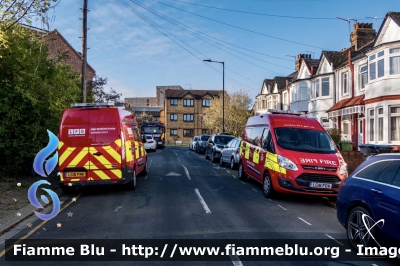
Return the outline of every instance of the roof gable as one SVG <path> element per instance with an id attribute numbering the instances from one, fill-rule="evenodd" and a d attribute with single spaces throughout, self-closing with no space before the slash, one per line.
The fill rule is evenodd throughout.
<path id="1" fill-rule="evenodd" d="M 302 60 L 301 66 L 298 74 L 297 79 L 306 79 L 310 77 L 311 75 L 311 74 L 308 68 L 304 62 L 304 60 Z"/>
<path id="2" fill-rule="evenodd" d="M 261 94 L 270 94 L 272 92 L 273 80 L 267 79 L 265 79 L 263 83 L 263 85 L 262 89 Z"/>
<path id="3" fill-rule="evenodd" d="M 388 12 L 378 32 L 377 37 L 374 44 L 374 47 L 384 43 L 387 43 L 400 40 L 400 12 Z"/>
<path id="4" fill-rule="evenodd" d="M 322 54 L 322 55 L 319 66 L 317 70 L 316 75 L 319 75 L 327 73 L 333 72 L 333 68 L 332 65 L 327 59 L 325 55 L 326 54 Z"/>

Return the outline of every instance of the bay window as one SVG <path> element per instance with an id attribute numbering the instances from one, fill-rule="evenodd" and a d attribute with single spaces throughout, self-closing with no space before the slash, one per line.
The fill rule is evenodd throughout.
<path id="1" fill-rule="evenodd" d="M 329 86 L 330 80 L 329 82 L 329 77 L 325 77 L 327 78 L 322 78 L 321 81 L 322 81 L 321 88 L 321 96 L 329 96 L 330 94 L 330 90 Z"/>
<path id="2" fill-rule="evenodd" d="M 348 82 L 348 73 L 346 72 L 344 73 L 342 73 L 342 95 L 345 95 L 349 93 Z"/>
<path id="3" fill-rule="evenodd" d="M 390 75 L 400 74 L 400 47 L 398 48 L 393 48 L 389 50 L 389 54 L 394 54 L 394 56 L 389 57 L 390 69 Z"/>
<path id="4" fill-rule="evenodd" d="M 370 141 L 374 141 L 375 137 L 374 139 L 374 111 L 372 108 L 371 110 L 369 110 L 369 139 Z"/>
<path id="5" fill-rule="evenodd" d="M 377 111 L 378 115 L 378 141 L 383 141 L 383 136 L 384 132 L 383 127 L 384 120 L 383 113 L 383 108 L 381 107 L 379 108 L 378 109 L 378 113 Z"/>
<path id="6" fill-rule="evenodd" d="M 315 97 L 318 98 L 319 97 L 319 93 L 320 81 L 318 78 L 315 82 Z"/>
<path id="7" fill-rule="evenodd" d="M 361 66 L 360 69 L 360 75 L 359 73 L 360 77 L 359 79 L 360 85 L 360 89 L 364 89 L 366 84 L 368 81 L 368 67 L 366 64 L 365 66 Z"/>
<path id="8" fill-rule="evenodd" d="M 369 70 L 370 80 L 373 80 L 377 78 L 383 77 L 385 73 L 384 62 L 384 51 L 380 51 L 379 53 L 372 55 L 369 58 Z"/>
<path id="9" fill-rule="evenodd" d="M 390 136 L 391 141 L 400 141 L 400 106 L 395 106 L 397 107 L 390 107 L 390 132 L 391 132 Z"/>

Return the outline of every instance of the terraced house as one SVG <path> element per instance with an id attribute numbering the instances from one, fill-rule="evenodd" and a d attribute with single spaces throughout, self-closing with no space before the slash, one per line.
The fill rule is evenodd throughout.
<path id="1" fill-rule="evenodd" d="M 165 116 L 166 140 L 167 143 L 174 143 L 177 141 L 182 141 L 182 143 L 188 143 L 193 136 L 212 133 L 205 125 L 203 121 L 203 110 L 210 107 L 214 98 L 222 95 L 222 91 L 218 90 L 207 91 L 205 90 L 175 90 L 167 89 L 165 92 L 165 100 L 164 104 Z"/>
<path id="2" fill-rule="evenodd" d="M 319 60 L 313 60 L 310 55 L 298 55 L 296 62 L 296 71 L 284 78 L 286 82 L 286 88 L 276 91 L 265 89 L 273 86 L 273 81 L 267 79 L 263 82 L 262 91 L 256 98 L 254 113 L 259 114 L 267 111 L 272 106 L 264 105 L 264 99 L 275 94 L 280 95 L 278 98 L 282 104 L 278 104 L 276 109 L 284 110 L 285 103 L 290 111 L 302 111 L 307 116 L 315 118 L 326 128 L 339 128 L 342 132 L 343 140 L 350 140 L 354 150 L 359 150 L 359 144 L 384 144 L 393 146 L 396 151 L 400 145 L 400 12 L 388 12 L 377 33 L 370 23 L 356 23 L 350 36 L 351 46 L 340 51 L 323 51 Z M 290 97 L 285 99 L 284 92 Z"/>

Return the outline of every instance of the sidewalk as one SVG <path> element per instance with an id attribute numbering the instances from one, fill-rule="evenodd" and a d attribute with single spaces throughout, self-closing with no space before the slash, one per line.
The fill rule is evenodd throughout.
<path id="1" fill-rule="evenodd" d="M 48 186 L 43 185 L 39 187 L 36 196 L 43 207 L 45 207 L 52 204 L 51 200 L 47 205 L 40 199 L 41 195 L 45 195 L 50 199 L 46 192 L 40 188 L 48 188 L 53 190 L 56 194 L 60 196 L 62 192 L 57 183 L 57 176 L 52 176 L 45 178 L 39 176 L 22 178 L 12 182 L 0 182 L 0 236 L 4 234 L 11 229 L 17 224 L 27 219 L 33 215 L 35 210 L 41 211 L 32 206 L 28 198 L 28 191 L 31 185 L 37 181 L 42 180 L 46 180 L 52 184 Z"/>

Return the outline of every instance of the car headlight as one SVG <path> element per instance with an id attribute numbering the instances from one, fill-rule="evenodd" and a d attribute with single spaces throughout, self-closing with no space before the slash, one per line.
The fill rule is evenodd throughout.
<path id="1" fill-rule="evenodd" d="M 344 164 L 340 167 L 339 172 L 339 174 L 343 174 L 342 175 L 347 173 L 348 172 L 347 168 L 347 164 L 346 163 L 342 163 Z"/>
<path id="2" fill-rule="evenodd" d="M 290 170 L 297 171 L 298 169 L 295 163 L 294 163 L 290 160 L 282 156 L 278 155 L 278 163 L 280 167 Z"/>

